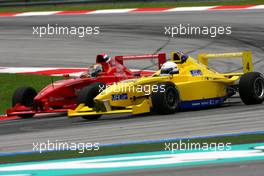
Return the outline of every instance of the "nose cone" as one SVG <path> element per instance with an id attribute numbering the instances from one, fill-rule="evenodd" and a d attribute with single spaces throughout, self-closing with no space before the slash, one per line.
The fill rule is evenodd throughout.
<path id="1" fill-rule="evenodd" d="M 60 92 L 61 88 L 67 86 L 65 85 L 70 85 L 72 82 L 72 80 L 70 79 L 66 80 L 60 80 L 50 84 L 43 88 L 38 94 L 35 98 L 36 99 L 41 99 L 46 98 L 52 94 L 56 93 L 59 94 L 60 94 Z"/>
<path id="2" fill-rule="evenodd" d="M 96 99 L 94 100 L 101 101 L 108 99 L 110 100 L 112 99 L 112 95 L 128 93 L 129 93 L 134 89 L 132 88 L 134 85 L 134 80 L 132 83 L 132 81 L 130 82 L 121 82 L 117 84 L 112 84 L 114 85 L 109 86 L 103 91 L 98 95 L 94 98 Z"/>
<path id="3" fill-rule="evenodd" d="M 96 96 L 94 100 L 98 101 L 102 101 L 107 99 L 111 99 L 111 95 L 117 92 L 118 92 L 117 85 L 118 84 L 113 84 L 115 85 L 109 86 L 98 95 Z"/>

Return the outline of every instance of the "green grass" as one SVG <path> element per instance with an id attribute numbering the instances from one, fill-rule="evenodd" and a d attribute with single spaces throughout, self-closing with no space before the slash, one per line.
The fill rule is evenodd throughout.
<path id="1" fill-rule="evenodd" d="M 184 1 L 178 2 L 139 2 L 107 3 L 97 3 L 74 5 L 50 5 L 20 7 L 1 7 L 0 12 L 19 12 L 38 11 L 50 11 L 77 10 L 86 10 L 105 9 L 109 9 L 130 8 L 136 8 L 157 7 L 163 8 L 170 7 L 177 7 L 200 6 L 204 6 L 225 5 L 238 5 L 259 4 L 264 4 L 264 0 L 224 0 L 220 1 L 215 1 L 211 2 L 207 1 L 203 2 L 182 2 Z"/>
<path id="2" fill-rule="evenodd" d="M 164 150 L 165 146 L 165 142 L 156 142 L 158 143 L 139 144 L 135 144 L 116 146 L 108 146 L 102 147 L 97 151 L 90 151 L 83 153 L 79 153 L 76 151 L 67 151 L 47 152 L 41 153 L 25 154 L 5 156 L 0 156 L 0 163 L 4 163 L 25 162 L 36 161 L 49 160 L 69 158 L 77 158 L 84 157 L 101 156 L 119 154 L 135 153 L 140 152 L 145 152 L 160 151 Z M 196 139 L 190 140 L 187 142 L 200 143 L 232 143 L 232 145 L 237 144 L 264 142 L 264 134 L 247 134 L 249 135 L 234 136 L 216 137 L 201 139 Z M 170 142 L 179 143 L 179 141 L 167 141 Z M 184 140 L 181 141 L 184 142 Z"/>
<path id="3" fill-rule="evenodd" d="M 51 77 L 48 76 L 23 74 L 0 74 L 0 102 L 1 100 L 0 107 L 0 114 L 3 114 L 7 108 L 11 107 L 11 103 L 13 92 L 19 87 L 26 86 L 30 86 L 34 88 L 38 91 L 48 84 L 50 84 L 52 80 L 51 81 Z M 60 79 L 60 77 L 53 77 L 53 79 L 54 81 Z"/>

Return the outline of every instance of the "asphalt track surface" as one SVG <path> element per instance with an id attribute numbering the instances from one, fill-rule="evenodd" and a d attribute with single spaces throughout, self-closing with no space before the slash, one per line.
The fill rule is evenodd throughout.
<path id="1" fill-rule="evenodd" d="M 186 12 L 168 13 L 151 13 L 96 15 L 35 17 L 0 18 L 0 66 L 51 66 L 55 67 L 68 66 L 81 67 L 94 63 L 94 56 L 102 51 L 113 55 L 154 53 L 158 48 L 165 46 L 162 50 L 168 52 L 178 50 L 184 51 L 194 56 L 202 52 L 231 52 L 245 50 L 252 50 L 255 64 L 255 70 L 264 72 L 264 12 L 260 10 L 249 10 L 245 11 Z M 250 106 L 243 105 L 237 97 L 226 103 L 221 107 L 214 109 L 209 109 L 176 113 L 172 115 L 161 116 L 157 115 L 132 116 L 128 115 L 117 115 L 105 116 L 97 121 L 86 121 L 79 118 L 69 120 L 64 116 L 54 116 L 5 121 L 0 121 L 0 152 L 15 151 L 31 151 L 33 142 L 59 141 L 78 142 L 98 142 L 105 144 L 183 137 L 188 137 L 264 130 L 264 105 Z M 101 27 L 101 35 L 83 38 L 63 36 L 56 36 L 40 38 L 32 33 L 32 26 L 42 26 L 49 24 L 56 24 L 64 26 L 85 26 L 94 25 Z M 164 35 L 164 26 L 174 26 L 182 23 L 197 26 L 232 26 L 232 35 L 211 38 L 206 36 L 195 36 L 179 37 L 170 39 Z M 223 71 L 234 70 L 240 66 L 238 61 L 214 61 L 212 65 Z M 141 64 L 130 64 L 130 66 L 141 68 Z M 221 175 L 230 174 L 227 167 L 221 168 L 228 171 Z M 150 66 L 151 62 L 145 64 Z M 202 173 L 207 173 L 205 169 Z"/>

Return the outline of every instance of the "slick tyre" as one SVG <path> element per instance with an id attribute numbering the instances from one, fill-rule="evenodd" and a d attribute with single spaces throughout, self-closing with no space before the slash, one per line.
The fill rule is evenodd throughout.
<path id="1" fill-rule="evenodd" d="M 239 93 L 240 97 L 244 104 L 248 105 L 255 104 L 261 104 L 264 100 L 264 79 L 262 74 L 258 72 L 248 72 L 241 76 L 239 83 Z"/>
<path id="2" fill-rule="evenodd" d="M 19 103 L 20 104 L 27 107 L 32 107 L 33 105 L 34 99 L 37 94 L 36 90 L 34 88 L 30 87 L 21 87 L 17 89 L 16 89 L 14 93 L 13 94 L 12 101 L 12 105 L 13 107 L 17 104 Z M 17 115 L 20 117 L 25 118 L 29 118 L 34 116 L 33 112 L 32 114 L 25 114 Z"/>
<path id="3" fill-rule="evenodd" d="M 95 83 L 94 83 L 82 88 L 79 93 L 78 97 L 77 98 L 77 103 L 78 105 L 83 103 L 87 106 L 91 108 L 95 107 L 94 106 L 94 100 L 93 100 L 100 92 L 101 91 L 106 88 L 106 84 L 99 82 Z M 93 116 L 82 116 L 82 118 L 91 120 L 95 120 L 101 117 L 101 115 L 95 115 Z"/>
<path id="4" fill-rule="evenodd" d="M 176 112 L 179 108 L 179 101 L 180 101 L 179 97 L 179 93 L 175 85 L 175 84 L 168 82 L 164 83 L 162 83 L 157 85 L 158 87 L 158 91 L 153 92 L 151 96 L 153 106 L 153 110 L 158 113 L 161 114 L 171 114 Z"/>

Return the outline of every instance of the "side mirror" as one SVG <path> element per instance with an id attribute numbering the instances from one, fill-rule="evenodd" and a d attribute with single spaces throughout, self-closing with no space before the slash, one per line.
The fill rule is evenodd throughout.
<path id="1" fill-rule="evenodd" d="M 138 73 L 134 73 L 133 76 L 138 77 L 142 76 L 141 75 L 140 72 Z"/>
<path id="2" fill-rule="evenodd" d="M 63 74 L 64 79 L 69 79 L 70 77 L 70 75 L 68 74 Z"/>

